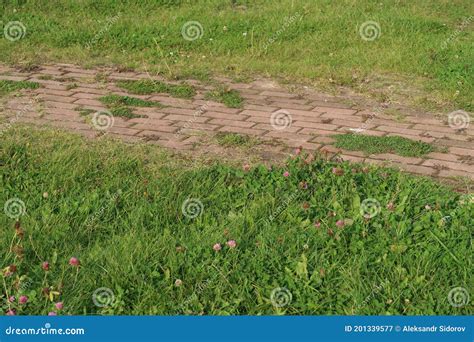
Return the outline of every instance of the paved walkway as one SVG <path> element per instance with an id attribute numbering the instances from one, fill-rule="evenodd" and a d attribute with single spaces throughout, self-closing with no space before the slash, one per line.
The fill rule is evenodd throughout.
<path id="1" fill-rule="evenodd" d="M 238 90 L 245 101 L 242 109 L 228 108 L 221 103 L 205 100 L 205 93 L 212 87 L 193 80 L 188 82 L 197 88 L 197 94 L 190 100 L 178 99 L 166 94 L 157 94 L 142 96 L 130 95 L 144 99 L 159 101 L 168 107 L 162 108 L 138 108 L 135 112 L 148 117 L 125 120 L 116 116 L 111 123 L 107 117 L 98 119 L 105 127 L 97 127 L 97 122 L 91 123 L 90 116 L 81 115 L 80 110 L 108 111 L 98 98 L 109 93 L 128 95 L 124 90 L 116 86 L 115 81 L 126 79 L 163 79 L 144 73 L 120 72 L 110 69 L 86 70 L 70 64 L 44 65 L 32 71 L 24 72 L 0 65 L 0 80 L 26 80 L 40 83 L 42 88 L 22 92 L 25 96 L 9 98 L 3 115 L 8 114 L 10 122 L 26 122 L 51 125 L 74 130 L 91 137 L 106 133 L 128 140 L 147 140 L 175 149 L 193 149 L 201 134 L 214 134 L 218 132 L 232 132 L 256 136 L 263 140 L 277 140 L 282 142 L 281 149 L 301 146 L 306 149 L 328 153 L 339 153 L 342 159 L 358 162 L 362 161 L 399 167 L 409 172 L 438 177 L 464 176 L 474 179 L 474 127 L 465 122 L 448 124 L 431 116 L 413 112 L 400 121 L 395 120 L 393 116 L 383 114 L 384 106 L 361 104 L 352 98 L 340 98 L 315 92 L 303 87 L 293 93 L 271 81 L 261 80 L 247 84 L 231 82 L 227 79 L 217 79 L 232 89 Z M 447 153 L 431 153 L 424 158 L 408 158 L 393 154 L 365 155 L 361 152 L 336 149 L 332 144 L 334 140 L 329 135 L 350 133 L 382 136 L 397 135 L 446 147 Z"/>

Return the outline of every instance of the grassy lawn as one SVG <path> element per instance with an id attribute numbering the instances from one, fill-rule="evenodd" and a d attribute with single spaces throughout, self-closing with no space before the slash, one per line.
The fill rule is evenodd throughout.
<path id="1" fill-rule="evenodd" d="M 152 107 L 163 107 L 163 105 L 156 101 L 150 101 L 144 100 L 137 98 L 112 94 L 101 97 L 99 100 L 107 105 L 114 106 L 119 106 Z"/>
<path id="2" fill-rule="evenodd" d="M 52 1 L 32 0 L 27 2 L 11 1 L 0 8 L 0 19 L 4 25 L 11 21 L 21 21 L 27 31 L 23 38 L 13 42 L 0 38 L 1 61 L 15 64 L 42 63 L 46 61 L 76 62 L 88 66 L 106 64 L 120 65 L 123 69 L 132 68 L 147 69 L 174 78 L 196 77 L 206 79 L 209 75 L 224 74 L 242 80 L 260 74 L 290 81 L 301 81 L 329 89 L 342 85 L 373 96 L 382 101 L 401 99 L 446 113 L 454 109 L 473 110 L 474 76 L 472 62 L 474 58 L 472 21 L 473 3 L 467 0 L 445 1 L 363 1 L 225 0 L 174 0 L 142 1 L 133 3 L 110 0 Z M 360 30 L 368 21 L 374 21 L 377 32 Z M 199 22 L 193 26 L 184 24 L 192 21 Z"/>
<path id="3" fill-rule="evenodd" d="M 227 107 L 234 108 L 241 108 L 243 105 L 243 99 L 240 95 L 238 91 L 234 90 L 218 89 L 214 91 L 212 91 L 207 93 L 205 97 L 206 99 L 213 100 L 224 103 Z"/>
<path id="4" fill-rule="evenodd" d="M 114 94 L 109 94 L 98 99 L 103 103 L 108 106 L 112 115 L 116 117 L 120 117 L 128 119 L 144 117 L 147 116 L 139 115 L 133 113 L 133 109 L 129 107 L 156 107 L 161 108 L 165 106 L 156 101 L 148 101 L 133 97 L 116 95 Z"/>
<path id="5" fill-rule="evenodd" d="M 355 134 L 333 135 L 333 137 L 336 140 L 335 147 L 351 150 L 362 151 L 369 155 L 371 154 L 388 153 L 393 153 L 407 157 L 421 157 L 431 152 L 438 151 L 435 147 L 430 144 L 420 141 L 416 141 L 398 136 L 385 136 L 381 137 L 377 136 L 371 136 Z"/>
<path id="6" fill-rule="evenodd" d="M 107 137 L 88 139 L 58 130 L 25 126 L 13 120 L 2 122 L 5 110 L 0 109 L 0 226 L 4 227 L 0 239 L 0 312 L 24 315 L 69 314 L 166 315 L 185 314 L 208 315 L 356 315 L 473 315 L 473 304 L 455 306 L 457 288 L 472 294 L 474 200 L 471 194 L 464 194 L 433 180 L 375 166 L 324 160 L 297 149 L 289 159 L 274 166 L 238 162 L 231 156 L 242 155 L 248 160 L 282 155 L 284 150 L 262 151 L 260 138 L 236 133 L 216 133 L 212 141 L 198 140 L 207 160 L 198 153 L 177 154 L 146 143 L 127 144 Z M 133 97 L 109 93 L 97 99 L 115 116 L 127 119 L 145 117 L 136 107 L 163 108 L 163 104 L 138 95 L 167 93 L 176 98 L 219 101 L 229 108 L 244 108 L 241 92 L 228 88 L 219 76 L 227 76 L 239 83 L 266 76 L 291 86 L 310 85 L 328 92 L 373 96 L 380 104 L 408 104 L 444 113 L 456 110 L 474 111 L 473 33 L 474 5 L 469 0 L 396 1 L 192 0 L 95 1 L 89 0 L 67 1 L 14 0 L 0 7 L 0 61 L 33 72 L 38 64 L 64 62 L 86 66 L 116 66 L 119 71 L 144 70 L 164 76 L 165 81 L 141 80 L 120 80 L 115 83 Z M 432 152 L 448 152 L 434 145 L 395 136 L 378 137 L 355 134 L 335 135 L 334 147 L 374 154 L 393 153 L 408 157 L 423 157 Z M 0 101 L 41 86 L 36 82 L 0 80 Z M 82 86 L 75 78 L 44 75 L 40 79 L 65 81 L 68 91 Z M 77 104 L 78 116 L 91 116 L 95 110 Z M 206 92 L 198 92 L 192 77 L 205 82 Z M 107 74 L 99 71 L 94 80 L 105 85 Z M 222 158 L 209 157 L 216 146 Z M 390 107 L 400 119 L 406 114 Z"/>
<path id="7" fill-rule="evenodd" d="M 454 307 L 448 301 L 449 290 L 458 286 L 472 289 L 472 198 L 454 192 L 429 179 L 414 177 L 391 170 L 308 159 L 303 153 L 279 167 L 270 168 L 260 165 L 233 166 L 224 162 L 197 162 L 190 166 L 183 158 L 149 145 L 128 145 L 107 140 L 91 141 L 70 134 L 15 126 L 3 136 L 0 152 L 0 203 L 6 203 L 0 221 L 4 230 L 0 237 L 0 258 L 3 264 L 1 302 L 2 310 L 15 309 L 18 314 L 46 314 L 53 310 L 61 314 L 419 314 L 472 314 L 472 306 Z M 94 305 L 94 294 L 102 288 L 111 289 L 100 297 L 108 306 Z M 22 295 L 29 297 L 25 304 L 17 304 Z M 55 302 L 62 302 L 63 308 L 55 308 Z"/>
<path id="8" fill-rule="evenodd" d="M 135 94 L 170 93 L 173 96 L 183 98 L 192 98 L 196 93 L 193 87 L 185 84 L 179 85 L 173 85 L 162 82 L 150 80 L 139 80 L 137 81 L 129 80 L 117 82 L 118 86 L 123 88 Z"/>
<path id="9" fill-rule="evenodd" d="M 245 147 L 250 148 L 259 144 L 260 142 L 258 138 L 252 137 L 245 135 L 233 133 L 218 133 L 214 136 L 218 145 L 226 147 Z"/>
<path id="10" fill-rule="evenodd" d="M 34 82 L 22 81 L 16 81 L 0 80 L 0 96 L 3 96 L 10 93 L 15 92 L 22 89 L 36 89 L 40 87 L 39 83 Z"/>

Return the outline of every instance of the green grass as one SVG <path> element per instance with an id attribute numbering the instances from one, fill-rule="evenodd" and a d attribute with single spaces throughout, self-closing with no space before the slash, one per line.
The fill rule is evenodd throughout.
<path id="1" fill-rule="evenodd" d="M 109 94 L 111 95 L 104 96 L 99 99 L 104 104 L 112 106 L 121 106 L 144 107 L 164 107 L 162 104 L 156 101 L 149 101 L 137 98 L 126 96 L 122 96 L 113 94 Z"/>
<path id="2" fill-rule="evenodd" d="M 245 135 L 234 133 L 218 133 L 215 137 L 218 144 L 225 147 L 251 147 L 259 144 L 259 140 L 254 137 L 252 137 Z"/>
<path id="3" fill-rule="evenodd" d="M 133 113 L 132 109 L 128 107 L 124 106 L 115 106 L 110 109 L 111 114 L 116 117 L 120 117 L 128 119 L 136 118 L 140 118 L 145 117 L 144 115 L 140 115 Z"/>
<path id="4" fill-rule="evenodd" d="M 200 1 L 178 0 L 144 1 L 131 3 L 112 0 L 53 1 L 32 0 L 6 2 L 0 12 L 0 20 L 5 23 L 19 19 L 27 29 L 25 37 L 17 42 L 0 39 L 1 61 L 16 64 L 20 55 L 22 60 L 37 63 L 52 62 L 79 63 L 86 66 L 116 64 L 124 69 L 137 68 L 175 77 L 182 75 L 226 75 L 232 77 L 241 77 L 261 75 L 312 84 L 332 90 L 341 85 L 381 98 L 395 97 L 431 108 L 435 107 L 447 112 L 454 108 L 473 111 L 474 75 L 473 69 L 474 51 L 469 44 L 473 39 L 472 21 L 466 25 L 462 25 L 473 12 L 472 1 L 460 0 L 453 2 L 443 0 L 394 2 L 389 0 L 373 1 L 366 0 L 352 1 L 235 0 L 231 1 L 214 0 Z M 364 41 L 359 34 L 359 27 L 368 20 L 376 21 L 380 25 L 381 35 L 373 41 Z M 204 29 L 201 38 L 193 41 L 183 39 L 181 32 L 184 23 L 198 20 Z"/>
<path id="5" fill-rule="evenodd" d="M 111 94 L 98 98 L 101 102 L 111 108 L 110 110 L 113 115 L 118 117 L 129 118 L 127 119 L 143 117 L 145 116 L 133 113 L 133 109 L 128 107 L 160 107 L 160 108 L 164 107 L 162 104 L 156 101 L 149 101 L 133 97 Z"/>
<path id="6" fill-rule="evenodd" d="M 121 117 L 127 119 L 137 118 L 146 117 L 144 116 L 133 113 L 132 109 L 126 106 L 122 105 L 115 105 L 110 108 L 110 112 L 113 116 L 117 117 Z M 96 112 L 97 111 L 86 108 L 80 107 L 78 107 L 74 110 L 78 111 L 81 116 L 87 116 L 91 114 Z"/>
<path id="7" fill-rule="evenodd" d="M 368 154 L 393 153 L 407 157 L 420 157 L 437 150 L 435 147 L 427 143 L 420 141 L 416 141 L 398 136 L 388 136 L 384 137 L 363 135 L 359 134 L 341 134 L 332 136 L 336 141 L 334 145 L 339 148 L 350 150 L 362 151 Z"/>
<path id="8" fill-rule="evenodd" d="M 79 106 L 80 107 L 76 107 L 75 110 L 78 111 L 81 116 L 87 116 L 91 114 L 97 112 L 94 110 L 90 109 Z"/>
<path id="9" fill-rule="evenodd" d="M 77 88 L 78 88 L 78 87 L 77 83 L 70 83 L 66 85 L 66 90 L 71 90 Z"/>
<path id="10" fill-rule="evenodd" d="M 164 83 L 164 82 L 149 80 L 125 80 L 123 81 L 118 81 L 117 84 L 118 86 L 127 90 L 135 94 L 143 94 L 164 93 L 168 93 L 175 97 L 184 98 L 192 98 L 196 93 L 193 87 L 185 84 L 176 85 Z"/>
<path id="11" fill-rule="evenodd" d="M 40 84 L 35 82 L 23 81 L 0 80 L 0 96 L 3 95 L 23 89 L 36 89 L 40 87 Z"/>
<path id="12" fill-rule="evenodd" d="M 53 76 L 51 75 L 41 75 L 37 77 L 39 78 L 37 79 L 44 80 L 53 80 Z"/>
<path id="13" fill-rule="evenodd" d="M 204 97 L 209 100 L 214 100 L 222 103 L 231 108 L 242 108 L 243 104 L 243 99 L 238 91 L 234 90 L 219 89 L 214 91 L 208 92 Z"/>
<path id="14" fill-rule="evenodd" d="M 18 270 L 11 275 L 1 272 L 4 284 L 0 293 L 1 309 L 15 308 L 18 314 L 45 314 L 53 309 L 53 302 L 62 301 L 65 307 L 59 314 L 319 314 L 361 314 L 446 315 L 473 314 L 472 306 L 452 307 L 447 300 L 451 288 L 462 286 L 472 293 L 472 249 L 473 203 L 466 197 L 428 179 L 414 177 L 391 170 L 317 160 L 307 165 L 299 158 L 290 159 L 285 166 L 271 168 L 253 164 L 248 172 L 220 162 L 186 164 L 185 160 L 167 154 L 156 146 L 117 143 L 104 139 L 93 141 L 55 131 L 16 127 L 4 133 L 0 153 L 0 203 L 2 207 L 0 243 L 1 269 L 14 265 Z M 3 214 L 4 203 L 13 198 L 22 200 L 27 213 L 20 218 L 22 232 L 14 229 L 15 219 Z M 109 307 L 101 308 L 93 305 L 93 292 L 100 287 L 110 288 L 115 298 Z M 278 308 L 271 304 L 271 292 L 278 287 L 288 288 L 293 297 L 286 307 Z M 363 218 L 364 199 L 376 199 L 380 204 L 380 212 L 371 218 Z M 196 199 L 194 203 L 203 206 L 194 219 L 183 214 L 182 207 L 187 199 Z M 30 297 L 28 304 L 6 303 L 10 295 Z M 81 261 L 79 269 L 67 264 L 73 255 Z M 54 301 L 47 300 L 42 291 L 48 286 Z M 41 267 L 43 261 L 50 261 L 50 270 L 46 273 Z M 227 240 L 236 240 L 237 247 L 232 249 L 226 246 Z M 224 245 L 219 253 L 212 250 L 215 242 Z M 182 279 L 182 286 L 174 286 L 177 279 Z M 344 221 L 344 228 L 335 224 Z"/>

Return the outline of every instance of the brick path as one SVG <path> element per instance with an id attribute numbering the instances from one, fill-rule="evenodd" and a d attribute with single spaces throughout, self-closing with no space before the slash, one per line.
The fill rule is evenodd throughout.
<path id="1" fill-rule="evenodd" d="M 464 176 L 474 180 L 474 129 L 472 124 L 466 128 L 455 129 L 431 115 L 411 113 L 401 121 L 397 121 L 391 116 L 383 113 L 383 108 L 378 105 L 357 105 L 351 97 L 342 98 L 314 92 L 304 87 L 293 93 L 271 81 L 261 80 L 247 84 L 231 82 L 227 79 L 217 79 L 232 89 L 238 90 L 245 101 L 242 109 L 228 108 L 221 103 L 205 100 L 204 93 L 212 87 L 193 80 L 187 81 L 196 87 L 198 93 L 190 100 L 174 98 L 168 94 L 138 95 L 129 94 L 115 85 L 114 81 L 126 79 L 163 79 L 144 73 L 118 72 L 111 69 L 87 70 L 68 64 L 44 65 L 33 71 L 24 72 L 0 65 L 0 80 L 26 80 L 40 83 L 42 87 L 36 90 L 22 91 L 23 97 L 9 97 L 4 111 L 11 122 L 25 122 L 50 125 L 74 130 L 91 138 L 105 133 L 131 141 L 144 140 L 180 150 L 193 149 L 200 136 L 193 133 L 214 134 L 218 132 L 231 132 L 257 136 L 264 141 L 277 140 L 281 142 L 281 150 L 301 146 L 306 149 L 328 153 L 339 153 L 342 159 L 351 161 L 387 164 L 418 174 L 440 177 Z M 342 150 L 332 147 L 333 139 L 329 136 L 348 132 L 380 136 L 396 135 L 432 143 L 447 148 L 447 153 L 431 153 L 423 158 L 402 157 L 394 154 L 365 155 L 361 152 Z M 133 112 L 149 116 L 127 120 L 117 117 L 113 118 L 113 125 L 104 131 L 98 131 L 89 118 L 80 114 L 79 108 L 101 111 L 108 110 L 97 98 L 109 93 L 128 95 L 161 102 L 166 108 L 138 108 Z M 74 83 L 78 86 L 72 89 L 69 85 Z"/>

